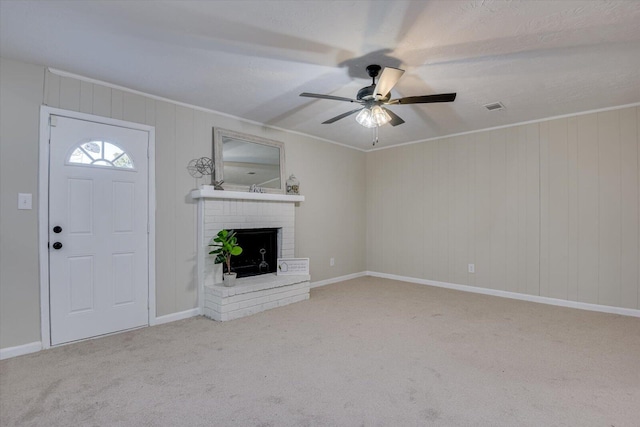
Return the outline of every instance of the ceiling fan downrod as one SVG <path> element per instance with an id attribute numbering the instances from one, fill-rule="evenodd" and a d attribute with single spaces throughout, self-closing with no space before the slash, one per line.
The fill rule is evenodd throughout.
<path id="1" fill-rule="evenodd" d="M 373 64 L 366 67 L 366 72 L 367 70 L 368 74 L 372 79 L 372 85 L 376 85 L 375 79 L 378 75 L 381 69 L 381 65 Z"/>

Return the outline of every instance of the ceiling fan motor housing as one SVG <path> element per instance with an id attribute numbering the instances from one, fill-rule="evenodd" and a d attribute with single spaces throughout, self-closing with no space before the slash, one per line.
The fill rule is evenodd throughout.
<path id="1" fill-rule="evenodd" d="M 381 65 L 373 64 L 366 67 L 368 74 L 372 79 L 372 84 L 359 90 L 357 94 L 357 100 L 362 100 L 367 101 L 371 100 L 375 98 L 375 92 L 376 84 L 375 79 L 379 74 L 379 73 L 382 68 Z M 391 94 L 387 94 L 383 97 L 378 96 L 378 100 L 384 102 L 388 100 Z"/>
<path id="2" fill-rule="evenodd" d="M 357 99 L 360 100 L 368 100 L 373 98 L 374 93 L 376 85 L 372 84 L 373 85 L 367 86 L 359 90 L 357 94 Z"/>

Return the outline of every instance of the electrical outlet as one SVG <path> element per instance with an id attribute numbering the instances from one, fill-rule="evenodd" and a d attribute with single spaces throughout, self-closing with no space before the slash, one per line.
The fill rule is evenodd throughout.
<path id="1" fill-rule="evenodd" d="M 475 273 L 475 264 L 468 264 L 468 272 L 471 273 Z"/>
<path id="2" fill-rule="evenodd" d="M 335 264 L 335 260 L 332 256 L 332 258 L 330 258 L 329 264 L 330 266 L 334 266 Z"/>

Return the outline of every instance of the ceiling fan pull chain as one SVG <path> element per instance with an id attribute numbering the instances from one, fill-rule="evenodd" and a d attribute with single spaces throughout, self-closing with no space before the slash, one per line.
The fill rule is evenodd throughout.
<path id="1" fill-rule="evenodd" d="M 377 142 L 378 144 L 379 139 L 378 138 L 378 128 L 377 126 L 373 128 L 373 141 L 372 145 L 375 146 Z"/>

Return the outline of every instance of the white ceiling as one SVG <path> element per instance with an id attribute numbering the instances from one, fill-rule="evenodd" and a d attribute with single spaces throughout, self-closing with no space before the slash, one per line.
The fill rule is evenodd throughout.
<path id="1" fill-rule="evenodd" d="M 380 128 L 380 147 L 566 114 L 640 102 L 640 1 L 494 1 L 490 0 L 436 1 L 69 1 L 0 1 L 0 55 L 43 65 L 273 126 L 295 131 L 363 149 L 371 148 L 371 130 L 360 127 L 352 116 L 326 126 L 320 122 L 354 108 L 354 104 L 298 97 L 304 91 L 354 98 L 359 88 L 371 84 L 364 68 L 371 63 L 402 68 L 407 71 L 391 94 L 395 97 L 457 92 L 458 98 L 450 104 L 400 105 L 389 107 L 407 122 L 401 126 Z M 489 113 L 482 105 L 500 100 L 507 109 Z"/>

